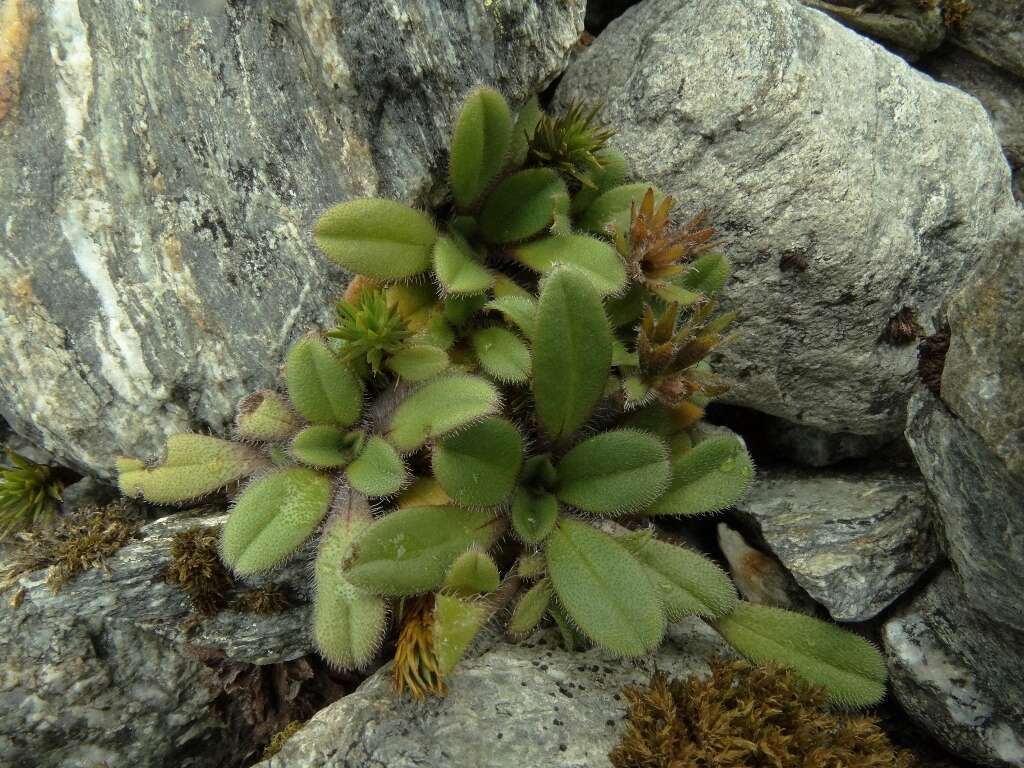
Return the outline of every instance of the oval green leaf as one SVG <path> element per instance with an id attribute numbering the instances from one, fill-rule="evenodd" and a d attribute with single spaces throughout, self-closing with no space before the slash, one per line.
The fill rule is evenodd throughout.
<path id="1" fill-rule="evenodd" d="M 880 653 L 870 642 L 835 625 L 802 614 L 741 601 L 732 612 L 716 621 L 714 626 L 730 644 L 746 657 L 759 664 L 773 662 L 789 668 L 811 683 L 822 686 L 833 703 L 846 707 L 866 707 L 877 703 L 885 695 L 887 672 L 886 665 Z"/>
<path id="2" fill-rule="evenodd" d="M 565 264 L 578 269 L 586 275 L 602 295 L 616 294 L 624 288 L 627 278 L 624 263 L 614 248 L 607 242 L 583 235 L 568 234 L 544 238 L 518 247 L 513 251 L 516 259 L 531 269 L 543 274 L 550 272 L 556 264 Z"/>
<path id="3" fill-rule="evenodd" d="M 313 425 L 305 428 L 296 435 L 291 444 L 291 454 L 296 460 L 316 468 L 332 468 L 342 466 L 350 462 L 354 456 L 353 450 L 356 439 L 350 439 L 341 429 L 328 425 Z"/>
<path id="4" fill-rule="evenodd" d="M 507 102 L 496 90 L 481 86 L 470 93 L 464 104 L 454 127 L 450 158 L 449 173 L 453 194 L 457 205 L 463 209 L 469 208 L 486 190 L 504 164 L 508 156 L 512 134 L 512 117 Z"/>
<path id="5" fill-rule="evenodd" d="M 560 603 L 578 628 L 595 643 L 620 655 L 634 657 L 649 653 L 659 645 L 664 633 L 666 622 L 664 610 L 649 581 L 644 567 L 615 539 L 584 523 L 564 518 L 558 522 L 548 541 L 546 548 L 549 576 Z"/>
<path id="6" fill-rule="evenodd" d="M 546 492 L 535 493 L 527 488 L 520 487 L 516 490 L 511 507 L 511 522 L 516 533 L 526 544 L 539 544 L 551 533 L 559 516 L 559 505 L 554 495 Z"/>
<path id="7" fill-rule="evenodd" d="M 494 282 L 495 276 L 479 259 L 459 237 L 440 237 L 435 245 L 433 253 L 433 262 L 435 274 L 445 292 L 451 294 L 476 294 L 485 292 Z"/>
<path id="8" fill-rule="evenodd" d="M 615 187 L 603 193 L 590 204 L 579 220 L 579 226 L 596 234 L 607 235 L 613 232 L 625 235 L 630 224 L 631 216 L 631 207 L 634 203 L 639 207 L 644 195 L 651 185 L 643 183 L 635 183 Z M 655 189 L 655 207 L 664 197 Z"/>
<path id="9" fill-rule="evenodd" d="M 527 381 L 530 374 L 531 362 L 529 349 L 520 337 L 506 328 L 498 326 L 491 326 L 476 331 L 471 338 L 471 344 L 482 369 L 491 377 L 503 383 L 521 383 Z"/>
<path id="10" fill-rule="evenodd" d="M 352 583 L 377 594 L 396 596 L 410 595 L 434 589 L 441 585 L 448 570 L 459 555 L 474 546 L 487 550 L 501 534 L 500 520 L 488 512 L 449 506 L 429 506 L 399 509 L 378 520 L 356 543 L 355 553 L 346 568 L 347 579 Z"/>
<path id="11" fill-rule="evenodd" d="M 387 438 L 395 447 L 404 452 L 415 451 L 430 439 L 441 437 L 454 430 L 472 423 L 498 410 L 500 406 L 500 395 L 492 383 L 482 378 L 468 375 L 451 375 L 436 379 L 424 385 L 404 400 L 394 412 Z"/>
<path id="12" fill-rule="evenodd" d="M 332 484 L 329 478 L 310 469 L 294 467 L 274 471 L 252 482 L 238 498 L 223 529 L 221 550 L 224 561 L 239 575 L 250 575 L 270 570 L 283 562 L 296 551 L 315 530 L 328 511 L 332 495 Z"/>
<path id="13" fill-rule="evenodd" d="M 344 363 L 319 339 L 309 337 L 301 340 L 292 346 L 286 361 L 286 383 L 290 401 L 299 413 L 312 423 L 333 423 L 344 427 L 352 424 L 359 418 L 362 408 L 362 383 Z"/>
<path id="14" fill-rule="evenodd" d="M 473 506 L 494 506 L 504 501 L 512 492 L 522 464 L 523 441 L 517 429 L 507 420 L 499 418 L 488 418 L 438 441 L 432 453 L 432 467 L 434 476 L 451 499 L 458 503 Z"/>
<path id="15" fill-rule="evenodd" d="M 583 275 L 571 269 L 561 268 L 553 271 L 543 282 L 538 309 L 536 336 L 533 351 L 533 387 L 538 417 L 546 432 L 556 440 L 564 439 L 583 424 L 602 395 L 609 376 L 612 352 L 612 333 L 603 309 L 599 293 Z"/>
<path id="16" fill-rule="evenodd" d="M 401 379 L 410 382 L 422 381 L 437 375 L 447 369 L 450 363 L 447 353 L 438 346 L 417 343 L 406 346 L 391 355 L 384 364 Z"/>
<path id="17" fill-rule="evenodd" d="M 488 242 L 500 244 L 524 240 L 538 234 L 552 225 L 557 208 L 567 200 L 568 193 L 564 182 L 556 171 L 548 168 L 532 168 L 515 173 L 500 182 L 486 199 L 479 220 L 481 233 Z"/>
<path id="18" fill-rule="evenodd" d="M 646 513 L 652 515 L 696 515 L 719 511 L 730 506 L 743 497 L 751 483 L 755 472 L 752 460 L 743 445 L 737 438 L 728 436 L 717 436 L 705 439 L 690 449 L 672 457 L 672 475 L 669 489 Z"/>
<path id="19" fill-rule="evenodd" d="M 621 429 L 601 433 L 577 445 L 563 457 L 557 468 L 559 480 L 556 494 L 561 501 L 583 511 L 614 516 L 638 511 L 651 505 L 668 487 L 670 475 L 669 452 L 667 445 L 654 435 L 636 430 Z"/>
<path id="20" fill-rule="evenodd" d="M 314 241 L 329 258 L 352 272 L 381 280 L 403 279 L 422 273 L 430 266 L 431 253 L 437 234 L 433 222 L 423 213 L 391 200 L 375 198 L 362 198 L 342 203 L 331 208 L 320 218 L 314 229 Z"/>
<path id="21" fill-rule="evenodd" d="M 389 496 L 398 492 L 404 484 L 407 477 L 405 464 L 392 446 L 385 440 L 377 435 L 367 440 L 361 453 L 346 468 L 344 472 L 351 487 L 371 497 Z"/>

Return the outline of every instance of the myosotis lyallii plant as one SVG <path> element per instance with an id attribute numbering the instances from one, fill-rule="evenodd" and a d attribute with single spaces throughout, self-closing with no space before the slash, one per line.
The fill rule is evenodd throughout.
<path id="1" fill-rule="evenodd" d="M 593 643 L 630 658 L 656 650 L 670 622 L 694 614 L 710 622 L 740 653 L 793 667 L 841 703 L 864 706 L 881 698 L 885 667 L 870 643 L 829 624 L 797 614 L 740 602 L 726 574 L 700 553 L 659 539 L 649 520 L 704 515 L 726 508 L 745 493 L 755 471 L 740 439 L 699 424 L 707 401 L 725 388 L 706 363 L 735 318 L 715 312 L 714 296 L 727 282 L 730 267 L 700 215 L 683 224 L 673 221 L 674 201 L 649 184 L 627 182 L 627 165 L 593 111 L 575 105 L 561 118 L 549 117 L 532 100 L 515 114 L 498 92 L 482 87 L 469 95 L 455 124 L 450 161 L 450 204 L 432 215 L 386 199 L 349 200 L 327 211 L 314 228 L 316 243 L 328 257 L 356 275 L 338 306 L 337 328 L 299 340 L 287 356 L 283 390 L 257 392 L 240 403 L 235 442 L 199 435 L 173 436 L 164 461 L 153 467 L 129 458 L 119 464 L 123 491 L 160 503 L 186 502 L 249 478 L 236 497 L 221 543 L 223 561 L 241 577 L 272 570 L 316 537 L 314 639 L 322 655 L 341 667 L 358 667 L 372 660 L 391 618 L 398 624 L 395 677 L 398 688 L 416 695 L 445 690 L 445 680 L 480 630 L 501 612 L 513 637 L 524 637 L 545 621 L 554 621 L 569 644 Z"/>

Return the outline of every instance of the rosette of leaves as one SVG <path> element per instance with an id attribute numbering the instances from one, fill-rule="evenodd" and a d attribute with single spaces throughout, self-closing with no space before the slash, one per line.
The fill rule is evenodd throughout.
<path id="1" fill-rule="evenodd" d="M 12 532 L 45 524 L 51 522 L 62 497 L 63 484 L 48 465 L 36 463 L 9 449 L 5 453 L 10 466 L 0 467 L 0 541 L 4 541 Z"/>
<path id="2" fill-rule="evenodd" d="M 509 604 L 508 633 L 521 638 L 546 621 L 555 622 L 570 645 L 596 644 L 626 657 L 656 650 L 669 623 L 690 615 L 707 619 L 745 655 L 790 665 L 842 703 L 868 704 L 883 693 L 884 669 L 873 647 L 828 623 L 740 603 L 726 574 L 706 556 L 658 538 L 649 522 L 662 516 L 682 520 L 723 510 L 745 494 L 755 469 L 738 437 L 699 425 L 705 402 L 723 389 L 706 362 L 734 318 L 715 315 L 713 298 L 729 277 L 728 261 L 707 246 L 713 241 L 702 222 L 674 225 L 672 201 L 647 184 L 626 182 L 627 166 L 591 110 L 552 120 L 531 100 L 516 114 L 493 89 L 471 92 L 455 123 L 449 170 L 451 202 L 430 214 L 383 198 L 349 200 L 327 211 L 314 228 L 316 242 L 328 257 L 354 274 L 332 340 L 305 339 L 287 357 L 285 394 L 262 392 L 242 402 L 237 443 L 199 436 L 171 438 L 166 461 L 151 469 L 135 460 L 122 461 L 122 488 L 155 501 L 182 502 L 253 476 L 237 498 L 221 549 L 227 564 L 242 575 L 272 568 L 316 533 L 314 634 L 320 653 L 339 666 L 360 666 L 374 656 L 389 615 L 396 618 L 395 684 L 415 696 L 445 692 L 445 681 L 482 628 Z"/>

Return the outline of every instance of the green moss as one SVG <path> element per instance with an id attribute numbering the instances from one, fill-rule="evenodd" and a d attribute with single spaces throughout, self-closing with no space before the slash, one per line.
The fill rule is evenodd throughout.
<path id="1" fill-rule="evenodd" d="M 624 692 L 628 705 L 626 732 L 610 755 L 614 768 L 777 768 L 781 766 L 829 766 L 833 768 L 912 768 L 919 764 L 912 752 L 894 746 L 874 717 L 833 713 L 826 707 L 826 691 L 801 681 L 793 672 L 774 666 L 755 666 L 745 661 L 710 660 L 711 675 L 670 680 L 664 672 L 656 673 L 647 687 L 628 687 Z"/>
<path id="2" fill-rule="evenodd" d="M 283 748 L 284 744 L 302 728 L 304 723 L 293 719 L 285 728 L 274 735 L 266 747 L 263 753 L 262 759 L 266 760 L 275 755 Z"/>

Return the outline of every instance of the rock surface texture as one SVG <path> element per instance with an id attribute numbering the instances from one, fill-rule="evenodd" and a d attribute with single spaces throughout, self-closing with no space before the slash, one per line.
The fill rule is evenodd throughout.
<path id="1" fill-rule="evenodd" d="M 864 474 L 847 472 L 817 473 L 787 471 L 770 473 L 760 478 L 737 509 L 753 518 L 768 546 L 801 586 L 838 621 L 865 621 L 875 616 L 907 591 L 940 555 L 932 532 L 933 504 L 920 477 L 876 471 Z"/>
<path id="2" fill-rule="evenodd" d="M 330 299 L 343 284 L 313 247 L 308 232 L 319 213 L 336 200 L 378 193 L 408 201 L 423 199 L 443 171 L 452 116 L 468 88 L 479 81 L 493 84 L 517 102 L 557 76 L 582 28 L 582 4 L 573 0 L 504 0 L 500 3 L 370 0 L 241 3 L 224 0 L 174 0 L 141 10 L 126 0 L 98 3 L 69 0 L 0 0 L 0 211 L 0 412 L 15 429 L 75 466 L 108 476 L 117 453 L 155 454 L 167 434 L 185 429 L 223 430 L 239 397 L 271 381 L 286 345 L 310 324 L 329 321 Z"/>
<path id="3" fill-rule="evenodd" d="M 1024 0 L 970 0 L 971 9 L 962 22 L 951 30 L 951 35 L 956 44 L 998 67 L 1024 79 Z"/>
<path id="4" fill-rule="evenodd" d="M 941 389 L 942 398 L 970 429 L 978 433 L 1011 473 L 1024 480 L 1024 216 L 1020 216 L 999 241 L 953 300 L 949 313 L 950 345 L 943 371 Z"/>
<path id="5" fill-rule="evenodd" d="M 1024 481 L 1010 474 L 1000 460 L 980 436 L 949 412 L 941 401 L 926 392 L 921 392 L 912 399 L 907 436 L 936 505 L 945 550 L 970 597 L 972 606 L 995 619 L 1024 632 L 1024 612 L 1021 608 L 1021 597 L 1024 593 Z"/>
<path id="6" fill-rule="evenodd" d="M 996 226 L 1014 211 L 1009 171 L 987 114 L 977 101 L 914 70 L 901 59 L 824 15 L 789 0 L 726 0 L 713 8 L 692 0 L 647 0 L 614 21 L 565 74 L 556 97 L 562 104 L 574 98 L 603 100 L 616 137 L 638 176 L 650 179 L 678 199 L 683 215 L 708 207 L 736 271 L 723 296 L 723 304 L 740 312 L 742 335 L 724 349 L 716 368 L 734 384 L 726 399 L 828 431 L 895 436 L 902 430 L 916 364 L 913 321 L 899 333 L 900 317 L 916 321 L 927 334 L 935 311 L 972 265 L 990 250 Z"/>
<path id="7" fill-rule="evenodd" d="M 235 758 L 224 738 L 225 722 L 216 704 L 226 685 L 213 666 L 233 665 L 232 679 L 250 666 L 297 660 L 310 652 L 306 604 L 272 616 L 256 616 L 227 610 L 204 622 L 189 635 L 184 626 L 191 612 L 185 594 L 162 580 L 173 534 L 197 524 L 221 525 L 226 517 L 196 518 L 180 515 L 153 522 L 140 530 L 140 537 L 107 560 L 110 574 L 93 569 L 70 580 L 55 597 L 46 583 L 45 570 L 23 575 L 12 591 L 25 590 L 20 607 L 11 607 L 9 591 L 0 604 L 0 765 L 74 768 L 100 765 L 146 767 L 234 765 Z"/>
<path id="8" fill-rule="evenodd" d="M 570 654 L 562 649 L 556 632 L 544 632 L 517 646 L 499 643 L 475 658 L 464 660 L 451 680 L 448 697 L 419 703 L 396 698 L 391 688 L 390 666 L 379 671 L 352 694 L 318 713 L 276 756 L 259 765 L 263 768 L 347 768 L 441 766 L 448 768 L 533 768 L 611 768 L 607 755 L 620 736 L 626 703 L 620 692 L 625 685 L 646 683 L 655 666 L 671 675 L 707 674 L 705 659 L 709 654 L 733 655 L 723 641 L 703 623 L 690 621 L 673 626 L 669 639 L 652 661 L 633 666 L 598 650 Z"/>
<path id="9" fill-rule="evenodd" d="M 1020 657 L 1024 636 L 972 609 L 979 596 L 973 591 L 964 592 L 952 571 L 946 570 L 916 599 L 890 619 L 883 628 L 883 639 L 891 680 L 897 698 L 910 715 L 952 751 L 986 765 L 1004 767 L 1024 765 L 1024 685 L 1020 672 Z"/>

